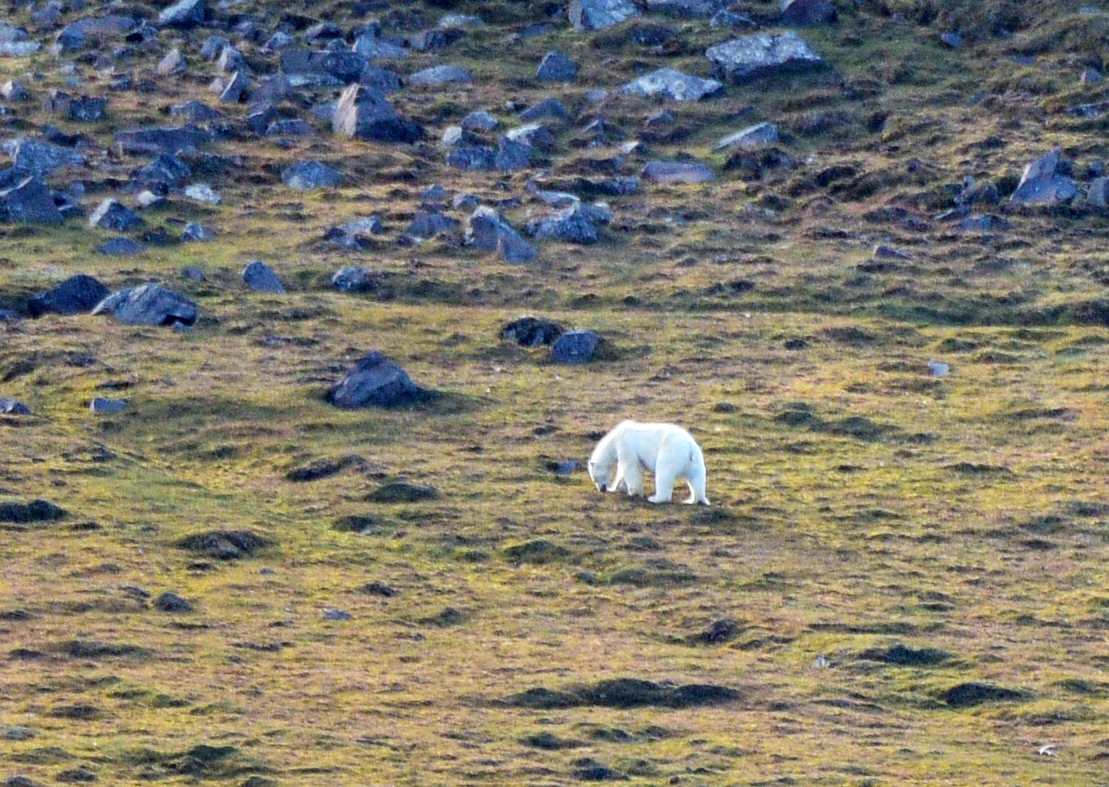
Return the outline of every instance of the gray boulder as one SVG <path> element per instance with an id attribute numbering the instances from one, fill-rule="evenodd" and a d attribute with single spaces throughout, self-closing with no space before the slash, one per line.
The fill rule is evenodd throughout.
<path id="1" fill-rule="evenodd" d="M 487 206 L 480 206 L 469 217 L 465 238 L 466 244 L 482 250 L 495 250 L 503 261 L 513 264 L 524 263 L 533 260 L 538 254 L 537 248 L 524 239 L 495 209 Z"/>
<path id="2" fill-rule="evenodd" d="M 213 84 L 213 92 L 219 93 L 220 102 L 234 104 L 243 101 L 251 87 L 250 78 L 242 71 L 236 71 L 225 83 L 218 79 Z"/>
<path id="3" fill-rule="evenodd" d="M 423 137 L 423 130 L 418 124 L 400 116 L 392 105 L 385 98 L 357 84 L 352 84 L 345 89 L 338 100 L 332 122 L 334 133 L 357 139 L 385 142 L 412 143 Z"/>
<path id="4" fill-rule="evenodd" d="M 473 83 L 473 76 L 469 71 L 460 67 L 451 65 L 440 65 L 421 70 L 414 73 L 408 78 L 409 85 L 440 85 L 452 83 Z"/>
<path id="5" fill-rule="evenodd" d="M 643 169 L 641 175 L 646 180 L 661 183 L 702 183 L 715 180 L 715 173 L 707 164 L 696 162 L 650 161 Z"/>
<path id="6" fill-rule="evenodd" d="M 129 238 L 118 237 L 120 238 L 114 238 L 102 244 L 95 249 L 96 253 L 108 256 L 133 256 L 146 251 L 146 246 L 139 242 Z"/>
<path id="7" fill-rule="evenodd" d="M 13 161 L 13 168 L 18 174 L 44 177 L 61 168 L 68 166 L 84 166 L 85 158 L 72 149 L 40 140 L 29 138 L 18 138 L 3 143 L 0 147 Z"/>
<path id="8" fill-rule="evenodd" d="M 1087 203 L 1098 208 L 1104 208 L 1109 207 L 1109 177 L 1102 176 L 1094 179 L 1089 185 L 1086 197 Z"/>
<path id="9" fill-rule="evenodd" d="M 531 221 L 527 226 L 527 232 L 535 238 L 554 240 L 584 245 L 597 243 L 599 239 L 596 217 L 579 202 L 561 210 L 553 215 Z"/>
<path id="10" fill-rule="evenodd" d="M 642 15 L 639 9 L 631 0 L 572 0 L 568 8 L 568 18 L 573 27 L 580 31 L 598 30 L 612 26 L 631 18 Z"/>
<path id="11" fill-rule="evenodd" d="M 210 133 L 192 124 L 181 126 L 128 129 L 116 133 L 113 139 L 115 147 L 123 154 L 154 155 L 161 153 L 177 153 L 183 151 L 195 151 L 210 142 L 212 138 Z"/>
<path id="12" fill-rule="evenodd" d="M 369 236 L 384 232 L 383 224 L 376 215 L 362 218 L 341 226 L 329 228 L 325 234 L 325 239 L 350 251 L 363 251 L 370 247 Z"/>
<path id="13" fill-rule="evenodd" d="M 352 50 L 358 54 L 369 59 L 380 60 L 398 60 L 407 57 L 409 53 L 407 49 L 395 41 L 383 39 L 373 33 L 360 35 L 353 43 Z"/>
<path id="14" fill-rule="evenodd" d="M 134 230 L 145 226 L 146 221 L 117 200 L 110 198 L 105 198 L 89 217 L 89 226 L 124 232 Z"/>
<path id="15" fill-rule="evenodd" d="M 31 415 L 32 413 L 29 407 L 20 401 L 8 398 L 0 398 L 0 414 L 9 415 Z"/>
<path id="16" fill-rule="evenodd" d="M 9 223 L 58 224 L 64 222 L 64 215 L 57 205 L 51 192 L 42 180 L 37 177 L 27 177 L 11 188 L 0 190 L 0 222 Z"/>
<path id="17" fill-rule="evenodd" d="M 91 413 L 100 415 L 117 414 L 124 411 L 128 406 L 128 400 L 97 397 L 90 400 L 89 409 Z"/>
<path id="18" fill-rule="evenodd" d="M 301 118 L 283 118 L 272 122 L 266 127 L 265 136 L 269 137 L 280 136 L 312 136 L 318 133 L 316 128 Z"/>
<path id="19" fill-rule="evenodd" d="M 188 222 L 183 230 L 181 237 L 181 242 L 201 242 L 210 240 L 216 237 L 217 233 L 213 230 L 209 228 L 194 222 Z"/>
<path id="20" fill-rule="evenodd" d="M 245 267 L 241 275 L 243 281 L 251 290 L 282 294 L 286 293 L 286 289 L 276 274 L 267 264 L 260 260 L 253 260 Z"/>
<path id="21" fill-rule="evenodd" d="M 102 119 L 107 107 L 107 99 L 102 97 L 79 96 L 75 97 L 61 90 L 53 89 L 43 107 L 45 111 L 64 116 L 68 119 L 79 122 L 93 122 Z"/>
<path id="22" fill-rule="evenodd" d="M 393 70 L 369 63 L 363 70 L 358 79 L 358 83 L 383 95 L 387 95 L 399 91 L 401 87 L 399 75 Z"/>
<path id="23" fill-rule="evenodd" d="M 783 24 L 795 26 L 811 26 L 829 24 L 836 22 L 838 18 L 837 12 L 830 0 L 781 0 L 781 20 Z"/>
<path id="24" fill-rule="evenodd" d="M 281 173 L 282 181 L 291 188 L 298 190 L 311 190 L 334 187 L 338 184 L 341 178 L 339 171 L 332 167 L 317 161 L 302 161 L 287 168 Z"/>
<path id="25" fill-rule="evenodd" d="M 524 125 L 510 130 L 504 134 L 504 140 L 533 148 L 545 152 L 552 152 L 556 146 L 556 142 L 554 136 L 548 127 L 537 122 Z"/>
<path id="26" fill-rule="evenodd" d="M 325 399 L 334 406 L 344 409 L 355 409 L 373 406 L 388 407 L 411 403 L 421 398 L 423 394 L 401 367 L 389 360 L 381 352 L 372 352 L 361 358 L 356 367 L 330 389 Z"/>
<path id="27" fill-rule="evenodd" d="M 526 347 L 534 347 L 552 344 L 566 331 L 561 325 L 545 318 L 538 318 L 531 316 L 524 316 L 505 324 L 500 331 L 500 338 L 504 341 L 510 341 Z"/>
<path id="28" fill-rule="evenodd" d="M 435 210 L 422 209 L 418 211 L 406 230 L 405 234 L 410 238 L 421 240 L 429 239 L 443 233 L 452 234 L 458 229 L 459 225 L 458 221 Z"/>
<path id="29" fill-rule="evenodd" d="M 660 96 L 677 101 L 694 101 L 722 94 L 723 84 L 715 79 L 704 79 L 683 73 L 674 68 L 662 68 L 636 79 L 622 87 L 619 93 L 623 96 L 638 96 L 647 97 Z"/>
<path id="30" fill-rule="evenodd" d="M 565 121 L 569 121 L 571 117 L 569 112 L 563 103 L 554 97 L 547 97 L 521 111 L 517 117 L 522 121 L 529 122 L 549 118 Z"/>
<path id="31" fill-rule="evenodd" d="M 470 111 L 462 120 L 461 123 L 461 129 L 468 131 L 486 132 L 494 130 L 499 124 L 496 118 L 486 111 L 480 110 Z"/>
<path id="32" fill-rule="evenodd" d="M 708 48 L 705 55 L 712 64 L 718 77 L 726 82 L 741 84 L 766 76 L 779 73 L 812 71 L 826 67 L 826 63 L 802 38 L 791 30 L 780 34 L 759 34 L 737 38 Z"/>
<path id="33" fill-rule="evenodd" d="M 163 185 L 167 187 L 173 187 L 178 185 L 186 178 L 192 174 L 188 165 L 179 157 L 170 153 L 160 153 L 149 163 L 131 173 L 131 177 L 139 184 L 145 186 Z"/>
<path id="34" fill-rule="evenodd" d="M 369 292 L 377 289 L 381 284 L 381 276 L 367 269 L 356 267 L 344 267 L 335 273 L 331 280 L 332 286 L 343 292 Z"/>
<path id="35" fill-rule="evenodd" d="M 165 288 L 157 283 L 152 282 L 113 293 L 109 295 L 93 308 L 91 314 L 111 314 L 119 323 L 170 326 L 177 324 L 189 326 L 195 322 L 198 314 L 197 306 L 190 300 Z"/>
<path id="36" fill-rule="evenodd" d="M 714 151 L 725 151 L 736 147 L 751 150 L 760 149 L 775 144 L 779 141 L 779 130 L 775 124 L 768 122 L 762 122 L 721 138 L 714 147 Z"/>
<path id="37" fill-rule="evenodd" d="M 1049 206 L 1063 204 L 1078 196 L 1078 190 L 1073 180 L 1057 173 L 1062 148 L 1056 147 L 1051 151 L 1025 167 L 1017 187 L 1009 199 L 1012 204 Z"/>
<path id="38" fill-rule="evenodd" d="M 158 17 L 158 24 L 164 27 L 191 28 L 203 24 L 208 16 L 208 10 L 206 0 L 178 0 L 180 1 L 162 10 Z"/>
<path id="39" fill-rule="evenodd" d="M 574 330 L 562 334 L 551 346 L 550 358 L 554 363 L 567 364 L 581 364 L 595 359 L 606 341 L 599 334 L 588 330 Z"/>
<path id="40" fill-rule="evenodd" d="M 48 313 L 67 315 L 87 313 L 110 294 L 110 290 L 95 278 L 84 274 L 76 274 L 48 291 L 34 295 L 28 302 L 28 310 L 32 317 L 36 318 Z"/>
<path id="41" fill-rule="evenodd" d="M 30 99 L 30 94 L 22 82 L 13 78 L 4 83 L 0 88 L 0 96 L 8 101 L 25 101 Z"/>
<path id="42" fill-rule="evenodd" d="M 577 75 L 577 66 L 568 56 L 556 51 L 552 51 L 543 56 L 537 70 L 537 77 L 542 81 L 571 82 Z"/>

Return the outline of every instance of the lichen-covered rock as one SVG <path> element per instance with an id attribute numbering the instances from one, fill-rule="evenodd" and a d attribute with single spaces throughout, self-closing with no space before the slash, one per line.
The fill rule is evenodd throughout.
<path id="1" fill-rule="evenodd" d="M 577 75 L 577 66 L 568 56 L 556 51 L 552 51 L 544 55 L 537 69 L 537 76 L 540 80 L 558 82 L 571 82 Z"/>
<path id="2" fill-rule="evenodd" d="M 189 326 L 195 322 L 198 312 L 196 304 L 183 296 L 169 290 L 157 283 L 152 282 L 113 293 L 106 297 L 92 310 L 92 314 L 110 314 L 118 321 L 125 324 L 142 324 L 168 326 L 179 324 Z"/>
<path id="3" fill-rule="evenodd" d="M 706 56 L 712 64 L 718 77 L 725 82 L 740 84 L 773 74 L 787 72 L 810 71 L 826 67 L 825 60 L 792 30 L 779 34 L 757 34 L 738 38 L 710 47 L 706 51 Z"/>
<path id="4" fill-rule="evenodd" d="M 65 166 L 84 166 L 85 158 L 72 149 L 41 140 L 30 138 L 18 138 L 3 143 L 0 147 L 13 161 L 13 169 L 20 174 L 44 177 Z"/>
<path id="5" fill-rule="evenodd" d="M 342 176 L 335 168 L 317 161 L 303 161 L 286 168 L 282 173 L 282 181 L 291 188 L 299 190 L 311 190 L 335 187 L 339 182 Z"/>
<path id="6" fill-rule="evenodd" d="M 695 101 L 722 94 L 723 84 L 715 79 L 704 79 L 684 73 L 672 68 L 662 68 L 627 83 L 620 90 L 621 96 L 639 96 L 648 97 L 659 96 L 677 101 Z"/>
<path id="7" fill-rule="evenodd" d="M 598 30 L 612 26 L 631 18 L 642 15 L 639 9 L 631 0 L 572 0 L 568 8 L 568 17 L 574 28 L 580 31 Z"/>

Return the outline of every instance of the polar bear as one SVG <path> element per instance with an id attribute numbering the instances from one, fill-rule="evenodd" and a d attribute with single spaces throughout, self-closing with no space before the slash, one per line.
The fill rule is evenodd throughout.
<path id="1" fill-rule="evenodd" d="M 683 502 L 689 504 L 700 503 L 710 505 L 706 495 L 706 470 L 702 450 L 692 436 L 684 428 L 668 423 L 642 423 L 626 420 L 619 424 L 604 436 L 594 449 L 587 466 L 590 477 L 600 491 L 615 492 L 622 488 L 631 496 L 645 495 L 643 471 L 649 469 L 655 476 L 655 494 L 647 498 L 652 503 L 671 502 L 674 484 L 679 479 L 684 479 L 690 488 L 691 496 Z"/>

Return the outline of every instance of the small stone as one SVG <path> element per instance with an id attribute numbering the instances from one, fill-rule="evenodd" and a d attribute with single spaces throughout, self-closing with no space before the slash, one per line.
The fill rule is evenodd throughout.
<path id="1" fill-rule="evenodd" d="M 197 223 L 190 222 L 186 224 L 181 237 L 182 242 L 201 242 L 211 240 L 216 237 L 217 233 L 213 230 Z"/>
<path id="2" fill-rule="evenodd" d="M 147 249 L 143 244 L 129 238 L 114 238 L 97 247 L 96 252 L 100 254 L 112 256 L 133 256 L 143 252 Z"/>
<path id="3" fill-rule="evenodd" d="M 160 594 L 154 602 L 154 606 L 158 609 L 165 612 L 186 612 L 194 610 L 192 604 L 182 597 L 172 592 L 167 591 Z"/>
<path id="4" fill-rule="evenodd" d="M 325 618 L 332 620 L 337 620 L 342 621 L 351 620 L 352 616 L 348 612 L 333 608 L 325 608 L 323 612 Z"/>
<path id="5" fill-rule="evenodd" d="M 97 397 L 91 400 L 89 407 L 90 411 L 95 414 L 115 414 L 124 411 L 128 406 L 128 401 L 123 399 L 114 399 Z"/>
<path id="6" fill-rule="evenodd" d="M 332 277 L 331 284 L 337 289 L 344 292 L 368 292 L 376 289 L 381 285 L 380 276 L 365 268 L 345 267 L 336 272 Z"/>
<path id="7" fill-rule="evenodd" d="M 276 274 L 267 264 L 260 260 L 253 260 L 242 270 L 242 278 L 245 284 L 252 290 L 282 294 L 286 293 L 286 289 Z"/>
<path id="8" fill-rule="evenodd" d="M 183 191 L 184 196 L 198 202 L 215 205 L 222 203 L 222 197 L 208 185 L 203 183 L 188 185 Z"/>
<path id="9" fill-rule="evenodd" d="M 945 362 L 937 361 L 928 361 L 928 367 L 933 377 L 942 377 L 949 373 L 951 366 Z"/>
<path id="10" fill-rule="evenodd" d="M 298 190 L 313 190 L 325 188 L 331 188 L 337 185 L 341 179 L 341 174 L 335 168 L 317 161 L 302 161 L 287 168 L 281 173 L 282 181 L 291 188 Z"/>
<path id="11" fill-rule="evenodd" d="M 134 230 L 145 226 L 146 222 L 139 216 L 121 203 L 114 199 L 108 198 L 101 202 L 94 212 L 90 215 L 89 222 L 90 226 L 124 232 Z"/>
<path id="12" fill-rule="evenodd" d="M 556 51 L 552 51 L 543 56 L 537 70 L 537 77 L 543 81 L 570 82 L 577 76 L 577 65 L 565 55 Z"/>

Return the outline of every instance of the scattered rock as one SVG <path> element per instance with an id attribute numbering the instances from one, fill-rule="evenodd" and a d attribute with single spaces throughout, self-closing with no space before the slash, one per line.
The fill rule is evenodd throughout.
<path id="1" fill-rule="evenodd" d="M 1057 147 L 1036 161 L 1026 165 L 1016 189 L 1010 197 L 1010 203 L 1028 205 L 1059 205 L 1068 202 L 1078 195 L 1078 189 L 1072 179 L 1057 173 L 1062 149 Z"/>
<path id="2" fill-rule="evenodd" d="M 625 709 L 643 707 L 686 708 L 738 702 L 742 698 L 738 691 L 727 687 L 703 684 L 679 685 L 628 678 L 616 678 L 565 691 L 554 691 L 540 688 L 532 689 L 510 697 L 505 701 L 509 706 L 542 709 L 562 709 L 587 706 L 594 706 Z"/>
<path id="3" fill-rule="evenodd" d="M 354 455 L 349 455 L 336 459 L 324 458 L 316 460 L 306 466 L 293 469 L 288 471 L 285 476 L 287 480 L 294 482 L 310 482 L 334 476 L 347 467 L 364 463 L 360 456 Z"/>
<path id="4" fill-rule="evenodd" d="M 209 13 L 206 0 L 179 0 L 179 1 L 162 10 L 158 17 L 158 24 L 164 27 L 191 28 L 201 25 L 206 21 Z"/>
<path id="5" fill-rule="evenodd" d="M 723 84 L 715 79 L 704 79 L 686 74 L 671 68 L 662 68 L 629 82 L 621 88 L 620 95 L 650 97 L 659 96 L 677 101 L 695 101 L 720 95 L 723 90 Z"/>
<path id="6" fill-rule="evenodd" d="M 89 312 L 106 297 L 110 294 L 110 290 L 95 278 L 84 274 L 76 274 L 48 291 L 32 296 L 28 303 L 28 309 L 32 317 L 38 317 L 47 313 L 69 315 Z"/>
<path id="7" fill-rule="evenodd" d="M 802 38 L 792 31 L 779 34 L 757 34 L 739 38 L 707 48 L 706 55 L 721 80 L 735 84 L 742 84 L 771 74 L 810 71 L 824 68 L 826 63 Z"/>
<path id="8" fill-rule="evenodd" d="M 299 190 L 310 190 L 335 187 L 341 179 L 340 171 L 318 161 L 302 161 L 287 168 L 281 173 L 282 181 L 291 188 Z"/>
<path id="9" fill-rule="evenodd" d="M 111 314 L 118 321 L 125 324 L 145 324 L 167 326 L 178 324 L 190 326 L 195 322 L 198 312 L 197 306 L 186 298 L 165 288 L 157 283 L 153 282 L 113 293 L 105 298 L 92 309 L 92 314 Z"/>
<path id="10" fill-rule="evenodd" d="M 7 522 L 17 524 L 28 524 L 32 523 L 54 521 L 64 518 L 68 514 L 65 510 L 55 504 L 37 498 L 29 503 L 0 503 L 0 522 Z"/>
<path id="11" fill-rule="evenodd" d="M 324 608 L 323 613 L 324 617 L 330 620 L 335 620 L 342 621 L 351 620 L 352 616 L 347 612 L 334 608 Z"/>
<path id="12" fill-rule="evenodd" d="M 0 96 L 8 101 L 16 102 L 29 100 L 31 96 L 24 85 L 17 79 L 14 78 L 9 80 L 0 87 Z"/>
<path id="13" fill-rule="evenodd" d="M 480 206 L 470 215 L 465 236 L 466 243 L 480 249 L 497 251 L 502 260 L 514 264 L 532 261 L 538 254 L 536 247 L 526 241 L 514 228 L 510 226 L 496 210 L 488 206 Z"/>
<path id="14" fill-rule="evenodd" d="M 568 364 L 579 364 L 586 363 L 597 358 L 599 353 L 607 342 L 601 335 L 589 330 L 574 330 L 563 333 L 551 346 L 550 358 L 553 363 Z"/>
<path id="15" fill-rule="evenodd" d="M 396 596 L 398 593 L 395 589 L 383 582 L 379 581 L 373 581 L 359 588 L 360 592 L 368 594 L 387 598 Z"/>
<path id="16" fill-rule="evenodd" d="M 90 401 L 89 409 L 91 413 L 101 415 L 117 414 L 127 409 L 128 405 L 128 401 L 124 399 L 115 399 L 96 397 Z"/>
<path id="17" fill-rule="evenodd" d="M 122 154 L 143 155 L 155 155 L 163 153 L 195 152 L 212 141 L 211 133 L 192 124 L 181 126 L 144 128 L 123 130 L 115 134 L 113 144 Z"/>
<path id="18" fill-rule="evenodd" d="M 815 26 L 835 23 L 839 18 L 835 6 L 828 0 L 781 0 L 781 20 L 783 24 L 793 26 Z"/>
<path id="19" fill-rule="evenodd" d="M 374 351 L 368 354 L 359 361 L 356 367 L 330 389 L 325 400 L 339 408 L 354 409 L 373 406 L 380 407 L 390 407 L 416 402 L 427 394 L 416 386 L 402 368 L 385 357 L 383 353 Z"/>
<path id="20" fill-rule="evenodd" d="M 209 557 L 221 560 L 233 560 L 252 556 L 263 549 L 272 545 L 271 541 L 249 530 L 236 530 L 234 531 L 210 531 L 185 537 L 174 543 L 177 547 Z"/>
<path id="21" fill-rule="evenodd" d="M 144 227 L 147 223 L 140 216 L 113 198 L 105 198 L 89 217 L 89 225 L 95 227 L 123 232 L 134 230 Z"/>
<path id="22" fill-rule="evenodd" d="M 563 103 L 554 97 L 547 97 L 526 108 L 518 113 L 518 117 L 521 121 L 530 122 L 548 118 L 568 122 L 571 117 L 569 112 Z"/>
<path id="23" fill-rule="evenodd" d="M 111 256 L 123 256 L 127 257 L 136 255 L 146 251 L 146 246 L 139 242 L 129 238 L 113 238 L 97 247 L 95 250 L 99 254 Z"/>
<path id="24" fill-rule="evenodd" d="M 552 215 L 529 222 L 527 226 L 527 232 L 536 238 L 554 240 L 585 245 L 597 243 L 599 239 L 597 224 L 597 215 L 578 202 Z"/>
<path id="25" fill-rule="evenodd" d="M 556 51 L 552 51 L 544 55 L 537 69 L 537 77 L 543 81 L 566 82 L 573 81 L 577 73 L 577 66 L 572 60 L 562 53 Z"/>
<path id="26" fill-rule="evenodd" d="M 155 599 L 154 604 L 155 608 L 165 612 L 188 612 L 193 610 L 193 605 L 185 599 L 175 593 L 167 591 L 162 593 Z"/>
<path id="27" fill-rule="evenodd" d="M 42 178 L 64 167 L 80 167 L 85 165 L 86 161 L 84 157 L 72 149 L 41 140 L 23 137 L 4 142 L 0 147 L 13 161 L 13 168 L 19 175 L 30 175 Z"/>
<path id="28" fill-rule="evenodd" d="M 438 65 L 418 71 L 409 76 L 408 81 L 409 85 L 440 85 L 454 83 L 473 83 L 473 76 L 469 71 L 458 66 L 446 65 Z"/>
<path id="29" fill-rule="evenodd" d="M 371 292 L 381 287 L 381 277 L 376 273 L 365 268 L 345 267 L 336 272 L 331 279 L 332 286 L 341 291 L 348 292 Z"/>
<path id="30" fill-rule="evenodd" d="M 182 242 L 199 242 L 212 240 L 218 234 L 213 230 L 194 222 L 188 222 L 183 230 L 181 237 Z"/>
<path id="31" fill-rule="evenodd" d="M 651 161 L 646 164 L 640 175 L 646 180 L 659 183 L 703 183 L 715 180 L 716 176 L 712 168 L 705 164 L 700 162 L 668 161 Z"/>
<path id="32" fill-rule="evenodd" d="M 709 645 L 718 644 L 729 641 L 739 634 L 741 629 L 739 624 L 734 618 L 723 618 L 712 623 L 702 632 L 694 638 L 696 642 Z"/>
<path id="33" fill-rule="evenodd" d="M 423 130 L 419 125 L 400 116 L 388 101 L 373 91 L 354 83 L 345 89 L 338 100 L 332 122 L 333 132 L 352 138 L 384 142 L 412 143 L 423 137 Z"/>
<path id="34" fill-rule="evenodd" d="M 714 151 L 724 151 L 737 147 L 749 150 L 758 150 L 776 144 L 779 140 L 779 130 L 775 124 L 767 122 L 762 122 L 721 138 L 714 147 Z"/>
<path id="35" fill-rule="evenodd" d="M 0 191 L 0 222 L 10 223 L 59 224 L 64 222 L 64 215 L 57 205 L 52 193 L 38 176 L 23 178 L 17 185 Z"/>
<path id="36" fill-rule="evenodd" d="M 207 184 L 203 183 L 198 183 L 187 186 L 182 192 L 184 196 L 191 200 L 205 204 L 216 205 L 222 203 L 222 197 Z"/>
<path id="37" fill-rule="evenodd" d="M 646 0 L 646 9 L 648 13 L 664 15 L 681 19 L 709 18 L 720 12 L 729 4 L 728 0 Z"/>
<path id="38" fill-rule="evenodd" d="M 600 30 L 620 23 L 628 19 L 642 15 L 639 9 L 631 0 L 572 0 L 568 8 L 568 17 L 571 24 L 576 30 L 583 31 Z"/>
<path id="39" fill-rule="evenodd" d="M 946 651 L 935 648 L 927 648 L 913 649 L 899 643 L 887 649 L 870 649 L 859 654 L 860 660 L 875 661 L 897 666 L 929 667 L 942 665 L 953 660 L 953 655 Z"/>
<path id="40" fill-rule="evenodd" d="M 286 289 L 276 274 L 267 264 L 260 260 L 253 260 L 242 270 L 241 277 L 246 286 L 253 290 L 282 294 L 286 294 Z"/>
<path id="41" fill-rule="evenodd" d="M 534 347 L 553 344 L 566 330 L 557 323 L 548 319 L 525 316 L 509 322 L 502 326 L 499 334 L 502 341 L 511 341 L 525 347 Z"/>
<path id="42" fill-rule="evenodd" d="M 0 398 L 0 414 L 5 415 L 30 415 L 33 413 L 28 406 L 18 400 L 7 398 Z"/>

